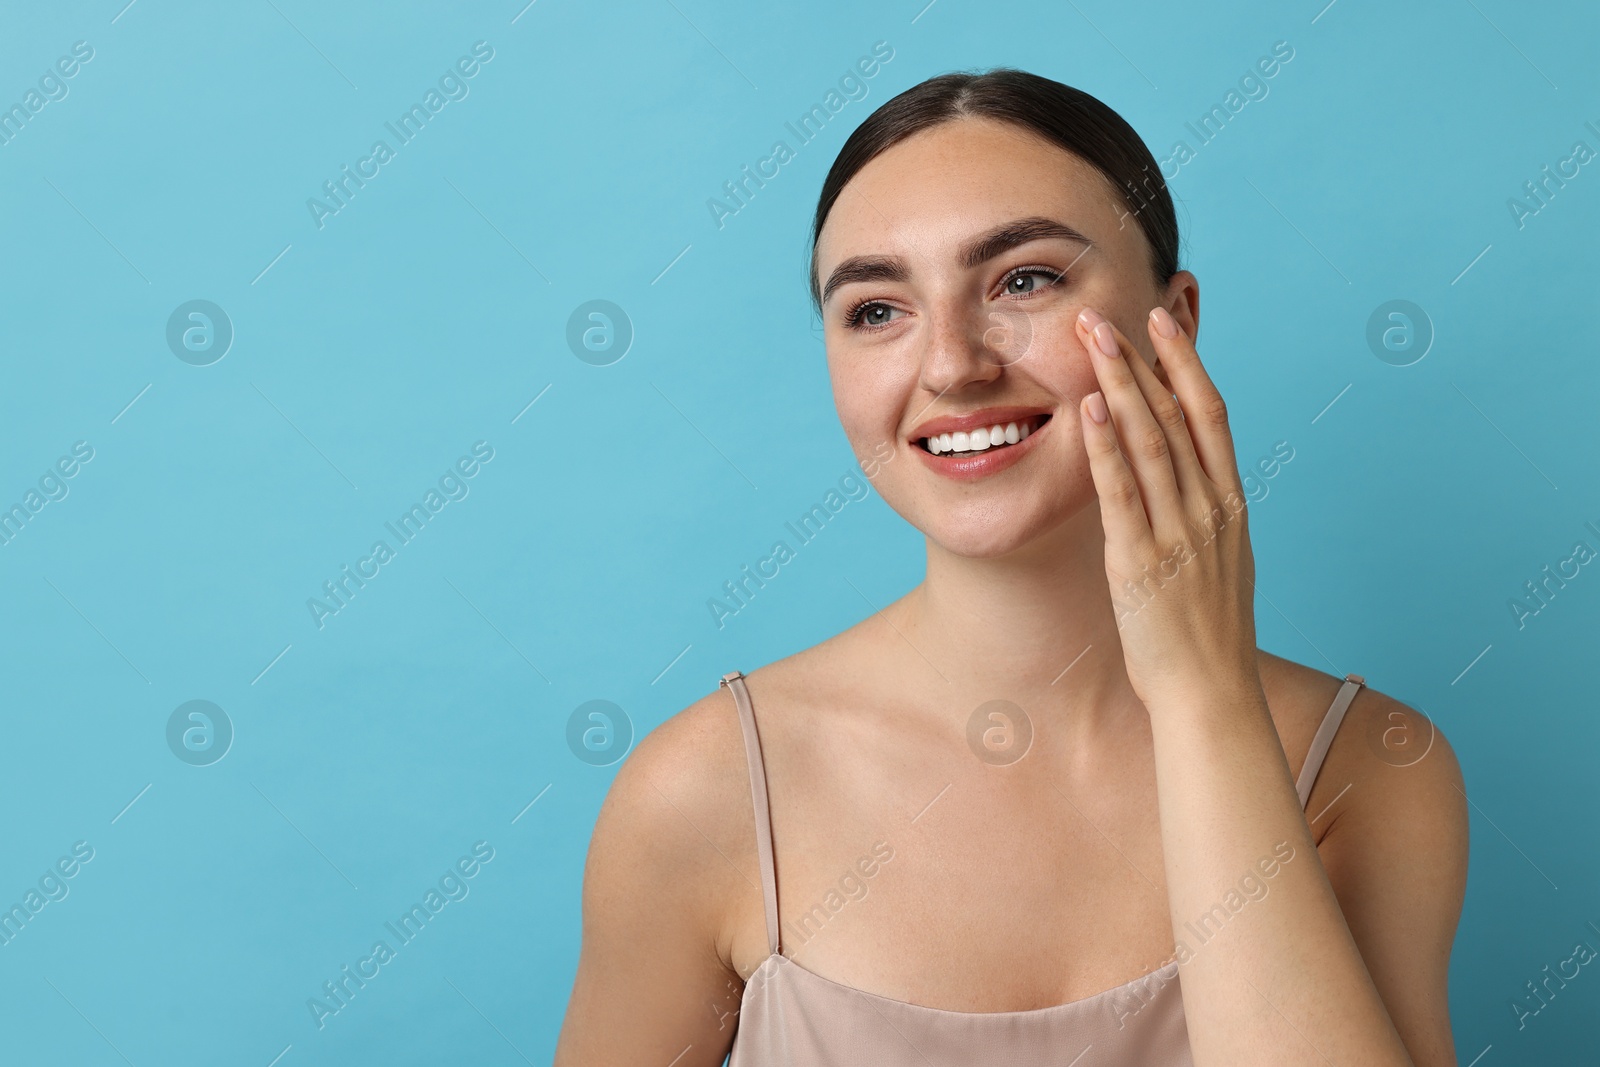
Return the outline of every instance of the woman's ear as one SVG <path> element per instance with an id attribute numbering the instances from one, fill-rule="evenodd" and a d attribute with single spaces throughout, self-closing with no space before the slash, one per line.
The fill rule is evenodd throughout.
<path id="1" fill-rule="evenodd" d="M 1175 273 L 1165 288 L 1162 305 L 1172 316 L 1192 342 L 1197 341 L 1199 312 L 1198 279 L 1189 271 L 1181 270 Z M 1165 388 L 1172 392 L 1171 384 L 1164 365 L 1157 359 L 1153 369 Z"/>
<path id="2" fill-rule="evenodd" d="M 1199 316 L 1199 302 L 1198 279 L 1188 270 L 1178 270 L 1167 284 L 1162 299 L 1162 305 L 1172 316 L 1193 342 L 1197 339 Z"/>

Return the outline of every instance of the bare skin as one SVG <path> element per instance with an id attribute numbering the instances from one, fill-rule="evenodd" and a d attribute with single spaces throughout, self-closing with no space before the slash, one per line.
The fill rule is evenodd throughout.
<path id="1" fill-rule="evenodd" d="M 1201 470 L 1227 489 L 1232 441 L 1209 414 L 1192 345 L 1198 326 L 1198 282 L 1185 271 L 1158 288 L 1142 234 L 1107 181 L 1080 159 L 1009 125 L 967 118 L 917 134 L 874 159 L 847 185 L 818 242 L 819 277 L 856 256 L 900 256 L 900 275 L 846 282 L 823 305 L 829 365 L 841 422 L 859 457 L 890 455 L 873 477 L 879 494 L 927 537 L 928 575 L 914 590 L 831 640 L 749 673 L 770 790 L 785 955 L 825 978 L 895 999 L 953 1011 L 1020 1011 L 1069 1002 L 1121 985 L 1171 960 L 1184 929 L 1282 840 L 1297 850 L 1261 900 L 1182 966 L 1185 1013 L 1197 1064 L 1454 1064 L 1445 975 L 1465 887 L 1467 826 L 1459 767 L 1443 734 L 1410 766 L 1382 760 L 1368 739 L 1396 729 L 1429 732 L 1418 714 L 1370 687 L 1357 694 L 1302 815 L 1292 784 L 1340 679 L 1255 647 L 1246 523 L 1236 519 L 1154 603 L 1120 628 L 1108 571 L 1132 552 L 1135 517 L 1163 526 L 1177 497 L 1159 479 Z M 743 981 L 768 955 L 746 761 L 732 694 L 715 690 L 650 733 L 621 769 L 596 824 L 585 876 L 583 954 L 555 1060 L 558 1067 L 624 1062 L 715 1066 L 730 1048 Z M 1032 451 L 1006 470 L 963 484 L 931 472 L 910 434 L 927 417 L 1005 404 L 1041 405 L 1053 414 Z M 1034 727 L 1033 748 L 1009 767 L 981 763 L 966 745 L 971 710 L 998 697 L 1023 707 Z M 999 224 L 1034 216 L 1061 220 L 1089 239 L 1035 238 L 969 267 L 956 250 Z M 877 841 L 894 849 L 860 898 L 802 936 L 799 921 Z M 1149 456 L 1141 448 L 1175 392 L 1193 434 Z M 1121 361 L 1098 362 L 1078 313 L 1087 306 L 1108 318 L 1125 350 Z M 993 311 L 1028 318 L 1026 351 L 992 348 Z M 870 332 L 846 327 L 845 310 L 862 298 L 879 302 Z M 1149 309 L 1163 308 L 1183 332 L 1171 342 L 1146 325 Z M 1112 421 L 1093 426 L 1084 399 L 1100 392 Z M 1011 284 L 1030 265 L 1061 276 Z M 1139 493 L 1118 496 L 1118 478 L 1137 482 Z"/>

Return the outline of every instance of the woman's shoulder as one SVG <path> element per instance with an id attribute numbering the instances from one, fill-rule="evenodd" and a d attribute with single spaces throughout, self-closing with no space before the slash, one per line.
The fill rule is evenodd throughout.
<path id="1" fill-rule="evenodd" d="M 742 851 L 753 819 L 748 813 L 750 794 L 741 729 L 731 693 L 719 685 L 663 721 L 640 740 L 621 766 L 607 794 L 596 823 L 594 849 L 614 845 L 629 847 L 635 860 L 660 861 L 673 874 L 705 869 L 703 850 L 716 849 L 731 857 Z"/>
<path id="2" fill-rule="evenodd" d="M 590 839 L 582 886 L 582 949 L 572 1002 L 591 1043 L 597 1029 L 675 1027 L 696 1043 L 726 1041 L 720 1026 L 738 1008 L 738 985 L 765 955 L 751 791 L 739 718 L 732 695 L 719 686 L 704 693 L 648 732 L 623 761 L 604 798 Z M 710 1023 L 690 1026 L 708 1004 L 724 1014 Z M 627 1013 L 614 1010 L 618 1001 L 629 1004 Z"/>
<path id="3" fill-rule="evenodd" d="M 1425 713 L 1365 681 L 1349 703 L 1327 751 L 1305 811 L 1319 842 L 1347 810 L 1374 808 L 1380 811 L 1396 803 L 1412 803 L 1423 796 L 1450 809 L 1458 802 L 1459 794 L 1449 786 L 1462 783 L 1460 768 L 1452 746 L 1437 723 Z M 1312 741 L 1343 686 L 1344 678 L 1263 652 L 1258 657 L 1264 687 L 1290 763 L 1291 772 L 1298 780 Z"/>
<path id="4" fill-rule="evenodd" d="M 1345 678 L 1258 649 L 1257 659 L 1264 688 L 1276 720 L 1291 732 L 1303 732 L 1309 741 L 1343 687 Z M 1336 737 L 1352 734 L 1351 725 L 1371 725 L 1376 720 L 1406 719 L 1410 725 L 1422 728 L 1427 718 L 1423 713 L 1378 688 L 1363 677 L 1363 684 L 1349 704 Z"/>
<path id="5" fill-rule="evenodd" d="M 611 852 L 628 856 L 631 864 L 649 864 L 656 877 L 675 879 L 706 877 L 735 889 L 755 876 L 754 821 L 750 776 L 741 723 L 732 691 L 721 683 L 660 723 L 640 740 L 620 768 L 602 805 L 591 846 L 591 864 L 604 863 Z M 744 673 L 761 730 L 775 734 L 783 716 L 803 698 L 815 698 L 806 680 L 820 677 L 835 650 L 827 642 Z"/>

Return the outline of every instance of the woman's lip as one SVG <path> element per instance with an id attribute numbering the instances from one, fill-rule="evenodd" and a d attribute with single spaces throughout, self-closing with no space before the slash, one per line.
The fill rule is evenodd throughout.
<path id="1" fill-rule="evenodd" d="M 975 481 L 1002 471 L 1019 461 L 1031 450 L 1032 443 L 1056 422 L 1053 416 L 1017 444 L 975 452 L 933 454 L 916 444 L 910 446 L 923 462 L 934 472 L 957 481 Z"/>

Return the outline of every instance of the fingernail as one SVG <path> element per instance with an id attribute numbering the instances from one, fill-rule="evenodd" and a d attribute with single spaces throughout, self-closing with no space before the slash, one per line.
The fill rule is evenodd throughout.
<path id="1" fill-rule="evenodd" d="M 1178 328 L 1174 319 L 1164 308 L 1156 307 L 1150 313 L 1150 318 L 1158 333 L 1165 338 L 1172 338 L 1177 336 Z"/>
<path id="2" fill-rule="evenodd" d="M 1108 413 L 1102 393 L 1097 391 L 1087 397 L 1086 404 L 1091 419 L 1097 423 L 1103 424 L 1107 421 Z"/>
<path id="3" fill-rule="evenodd" d="M 1092 331 L 1095 340 L 1102 353 L 1109 358 L 1116 358 L 1120 352 L 1112 327 L 1109 323 L 1103 322 Z"/>
<path id="4" fill-rule="evenodd" d="M 1120 352 L 1114 333 L 1109 323 L 1100 315 L 1089 307 L 1083 307 L 1078 317 L 1079 321 L 1089 333 L 1102 353 L 1109 358 L 1117 358 Z"/>

